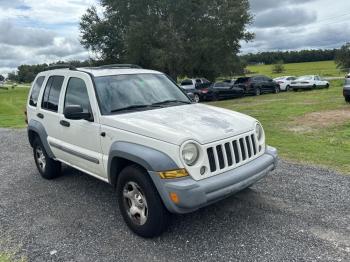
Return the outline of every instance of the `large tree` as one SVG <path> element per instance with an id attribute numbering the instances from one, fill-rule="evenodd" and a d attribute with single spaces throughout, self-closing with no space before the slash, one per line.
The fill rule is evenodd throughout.
<path id="1" fill-rule="evenodd" d="M 335 61 L 337 65 L 337 67 L 343 71 L 348 72 L 350 71 L 350 43 L 347 43 L 341 47 L 336 53 Z"/>
<path id="2" fill-rule="evenodd" d="M 93 51 L 106 63 L 135 63 L 147 68 L 152 68 L 164 71 L 174 77 L 179 75 L 198 76 L 205 76 L 212 79 L 221 74 L 232 74 L 237 70 L 239 61 L 237 57 L 240 47 L 240 40 L 250 41 L 254 35 L 246 31 L 246 26 L 251 22 L 252 18 L 249 12 L 249 0 L 113 0 L 100 0 L 103 7 L 103 14 L 99 15 L 95 7 L 89 8 L 80 21 L 81 41 L 84 47 Z"/>

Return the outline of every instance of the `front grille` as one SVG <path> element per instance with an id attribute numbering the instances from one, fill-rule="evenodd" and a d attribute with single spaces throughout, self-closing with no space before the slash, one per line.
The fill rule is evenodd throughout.
<path id="1" fill-rule="evenodd" d="M 216 145 L 210 145 L 207 149 L 207 155 L 211 173 L 217 173 L 221 171 L 225 171 L 227 169 L 233 168 L 251 160 L 258 156 L 262 152 L 262 147 L 258 145 L 257 140 L 254 133 L 249 133 L 233 139 L 215 144 Z"/>

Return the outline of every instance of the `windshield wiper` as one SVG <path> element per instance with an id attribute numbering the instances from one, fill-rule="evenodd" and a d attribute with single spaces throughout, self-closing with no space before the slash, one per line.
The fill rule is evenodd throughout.
<path id="1" fill-rule="evenodd" d="M 125 107 L 122 108 L 114 109 L 110 111 L 111 113 L 123 111 L 133 110 L 135 109 L 150 108 L 154 107 L 154 105 L 133 105 Z"/>
<path id="2" fill-rule="evenodd" d="M 161 105 L 171 103 L 176 103 L 187 104 L 191 104 L 191 102 L 189 102 L 178 100 L 165 100 L 160 102 L 154 103 L 153 102 L 152 106 Z"/>

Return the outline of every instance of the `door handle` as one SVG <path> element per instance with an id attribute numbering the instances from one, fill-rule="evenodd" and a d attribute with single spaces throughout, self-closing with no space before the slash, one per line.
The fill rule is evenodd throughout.
<path id="1" fill-rule="evenodd" d="M 69 127 L 70 125 L 70 123 L 68 121 L 62 120 L 61 119 L 60 123 L 62 126 Z"/>
<path id="2" fill-rule="evenodd" d="M 39 113 L 38 112 L 37 117 L 43 119 L 44 117 L 45 116 L 41 113 Z"/>

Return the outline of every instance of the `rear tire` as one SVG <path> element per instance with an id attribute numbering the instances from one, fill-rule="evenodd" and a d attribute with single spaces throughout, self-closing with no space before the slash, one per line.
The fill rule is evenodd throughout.
<path id="1" fill-rule="evenodd" d="M 280 88 L 279 87 L 275 87 L 274 93 L 277 94 L 280 92 Z"/>
<path id="2" fill-rule="evenodd" d="M 330 86 L 329 84 L 326 84 L 326 85 L 327 90 Z"/>
<path id="3" fill-rule="evenodd" d="M 317 87 L 318 86 L 314 85 L 313 84 L 312 89 L 316 89 Z"/>
<path id="4" fill-rule="evenodd" d="M 346 102 L 349 103 L 350 103 L 350 96 L 346 96 L 345 99 Z"/>
<path id="5" fill-rule="evenodd" d="M 43 146 L 41 141 L 37 136 L 34 140 L 33 145 L 33 152 L 35 163 L 40 174 L 43 178 L 48 179 L 53 179 L 58 177 L 61 173 L 61 163 L 50 158 L 45 150 L 44 146 Z"/>
<path id="6" fill-rule="evenodd" d="M 117 186 L 117 193 L 119 208 L 124 220 L 130 229 L 139 236 L 146 238 L 150 238 L 158 236 L 164 232 L 168 225 L 170 217 L 168 210 L 165 207 L 148 173 L 140 167 L 136 165 L 126 167 L 122 170 L 119 176 Z"/>

